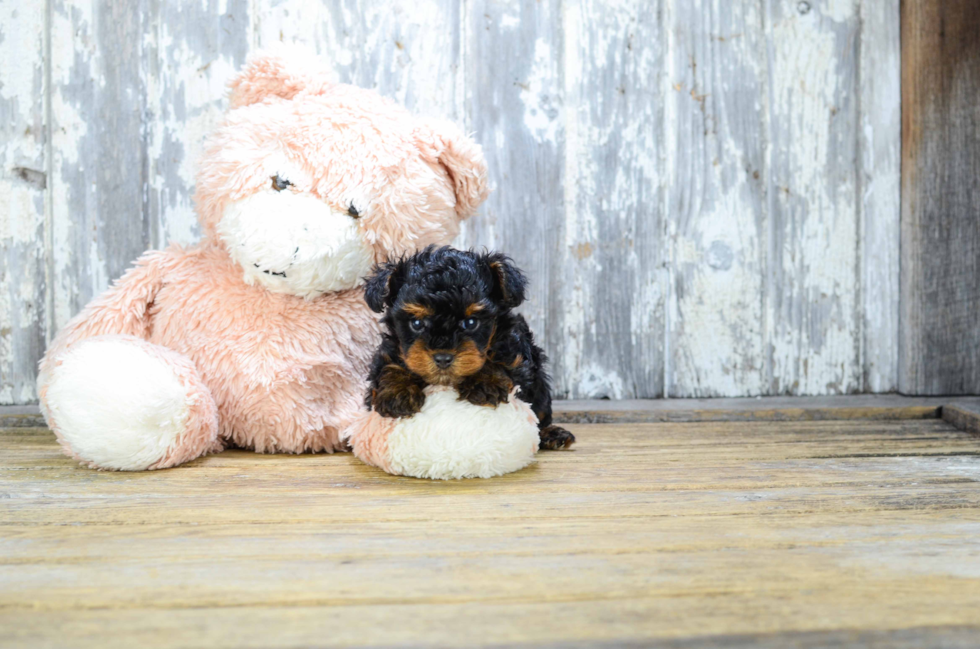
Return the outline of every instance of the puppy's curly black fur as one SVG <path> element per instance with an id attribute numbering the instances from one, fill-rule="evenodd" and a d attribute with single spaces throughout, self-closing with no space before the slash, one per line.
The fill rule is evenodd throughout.
<path id="1" fill-rule="evenodd" d="M 385 417 L 408 417 L 419 411 L 425 401 L 424 387 L 431 384 L 453 386 L 463 399 L 478 405 L 493 406 L 506 401 L 513 386 L 518 386 L 518 397 L 529 404 L 539 420 L 541 449 L 562 449 L 575 442 L 572 433 L 552 423 L 550 380 L 545 370 L 546 356 L 536 344 L 524 318 L 512 310 L 524 301 L 527 281 L 522 272 L 503 254 L 431 246 L 407 258 L 376 266 L 366 285 L 366 300 L 371 309 L 383 315 L 384 334 L 370 371 L 366 405 Z"/>

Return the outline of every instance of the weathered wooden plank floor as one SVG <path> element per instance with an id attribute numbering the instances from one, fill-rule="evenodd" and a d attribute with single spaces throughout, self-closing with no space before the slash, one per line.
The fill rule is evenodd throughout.
<path id="1" fill-rule="evenodd" d="M 495 480 L 436 483 L 387 476 L 346 456 L 264 456 L 232 451 L 165 472 L 122 474 L 83 470 L 59 454 L 49 431 L 34 428 L 0 429 L 0 646 L 238 647 L 366 645 L 540 645 L 635 644 L 659 638 L 670 646 L 976 646 L 980 634 L 980 440 L 937 419 L 890 421 L 727 422 L 572 425 L 580 443 L 573 452 L 544 454 L 526 471 Z"/>

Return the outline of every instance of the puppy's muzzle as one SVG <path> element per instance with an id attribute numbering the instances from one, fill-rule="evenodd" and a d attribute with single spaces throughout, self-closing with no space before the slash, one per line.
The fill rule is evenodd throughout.
<path id="1" fill-rule="evenodd" d="M 450 353 L 440 352 L 432 355 L 432 358 L 434 362 L 439 369 L 447 369 L 452 365 L 455 359 L 455 355 Z"/>

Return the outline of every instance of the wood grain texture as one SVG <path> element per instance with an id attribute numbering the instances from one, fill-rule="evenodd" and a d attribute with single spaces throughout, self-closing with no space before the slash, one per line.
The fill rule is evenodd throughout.
<path id="1" fill-rule="evenodd" d="M 197 158 L 224 105 L 224 85 L 251 50 L 281 42 L 306 44 L 332 65 L 339 80 L 377 89 L 415 111 L 458 120 L 484 145 L 496 190 L 480 213 L 465 225 L 457 245 L 499 248 L 513 255 L 532 280 L 529 302 L 522 308 L 550 357 L 558 397 L 623 398 L 832 394 L 893 391 L 898 380 L 898 292 L 899 0 L 825 0 L 806 2 L 637 0 L 549 2 L 362 1 L 238 0 L 186 4 L 144 0 L 53 0 L 4 18 L 1 47 L 33 52 L 32 64 L 8 67 L 2 98 L 21 118 L 41 130 L 3 145 L 24 159 L 3 167 L 10 182 L 0 253 L 8 272 L 0 278 L 0 403 L 32 403 L 35 366 L 52 332 L 130 265 L 145 248 L 194 241 L 200 233 L 191 201 Z M 20 180 L 14 167 L 49 169 L 46 192 Z M 50 88 L 24 70 L 50 70 Z M 49 106 L 51 138 L 41 138 Z"/>
<path id="2" fill-rule="evenodd" d="M 461 62 L 460 22 L 463 4 L 452 0 L 385 0 L 367 3 L 355 0 L 343 0 L 312 4 L 301 0 L 252 0 L 254 5 L 254 47 L 265 48 L 280 42 L 301 44 L 316 52 L 333 68 L 339 81 L 373 89 L 396 100 L 415 112 L 457 120 L 459 84 L 457 79 Z"/>
<path id="3" fill-rule="evenodd" d="M 49 231 L 46 218 L 48 205 L 47 88 L 45 60 L 46 40 L 46 11 L 42 2 L 23 6 L 13 3 L 0 4 L 0 404 L 36 402 L 34 380 L 36 363 L 45 348 L 50 328 L 46 298 L 47 272 L 46 239 Z"/>
<path id="4" fill-rule="evenodd" d="M 771 2 L 766 17 L 767 47 L 770 53 L 769 100 L 770 167 L 766 171 L 768 214 L 767 238 L 766 325 L 769 339 L 768 370 L 770 394 L 839 394 L 862 390 L 860 352 L 862 323 L 859 314 L 859 240 L 857 158 L 858 99 L 859 95 L 857 58 L 861 24 L 857 2 Z"/>
<path id="5" fill-rule="evenodd" d="M 488 481 L 433 482 L 389 476 L 344 455 L 266 456 L 232 450 L 173 470 L 131 474 L 87 471 L 59 453 L 49 430 L 0 430 L 0 562 L 0 646 L 442 646 L 575 646 L 599 643 L 621 646 L 823 646 L 960 646 L 979 630 L 974 613 L 980 601 L 980 562 L 973 551 L 980 526 L 980 454 L 976 439 L 935 418 L 930 421 L 578 425 L 576 451 L 542 454 L 535 465 L 521 472 Z"/>
<path id="6" fill-rule="evenodd" d="M 907 393 L 930 394 L 975 394 L 980 391 L 980 325 L 980 182 L 980 52 L 980 11 L 974 1 L 962 0 L 941 3 L 907 0 L 902 2 L 902 139 L 901 322 L 900 391 Z"/>
<path id="7" fill-rule="evenodd" d="M 198 159 L 202 152 L 205 138 L 213 129 L 225 110 L 225 84 L 244 63 L 253 39 L 250 0 L 231 0 L 227 2 L 177 3 L 155 0 L 139 7 L 144 13 L 140 64 L 144 109 L 142 146 L 146 169 L 146 191 L 143 198 L 143 217 L 147 224 L 150 246 L 158 248 L 170 243 L 191 244 L 199 238 L 200 230 L 192 201 Z"/>
<path id="8" fill-rule="evenodd" d="M 554 402 L 554 420 L 558 423 L 696 422 L 713 421 L 797 421 L 862 419 L 891 420 L 934 418 L 944 417 L 950 399 L 938 397 L 910 397 L 891 395 L 852 395 L 828 397 L 776 397 L 643 400 L 563 400 Z M 0 411 L 0 428 L 28 428 L 45 426 L 37 406 L 1 406 Z M 956 398 L 955 405 L 964 408 L 980 408 L 980 397 Z"/>
<path id="9" fill-rule="evenodd" d="M 14 646 L 30 641 L 38 648 L 60 649 L 66 646 L 130 647 L 101 632 L 110 625 L 117 635 L 132 641 L 135 646 L 153 647 L 160 636 L 175 638 L 183 648 L 233 647 L 237 648 L 355 646 L 363 642 L 365 628 L 379 633 L 378 646 L 409 645 L 402 636 L 423 637 L 440 646 L 491 646 L 519 648 L 583 649 L 600 646 L 622 649 L 642 649 L 651 646 L 644 636 L 675 620 L 680 611 L 669 601 L 653 599 L 625 607 L 621 602 L 572 602 L 560 605 L 479 603 L 442 606 L 421 616 L 419 606 L 397 605 L 386 608 L 350 606 L 327 609 L 312 607 L 287 607 L 208 608 L 170 611 L 154 615 L 154 611 L 41 611 L 25 614 L 0 613 L 0 623 L 12 619 L 20 623 L 8 633 Z M 821 649 L 864 648 L 917 649 L 937 646 L 946 649 L 973 649 L 976 645 L 977 625 L 932 625 L 882 631 L 847 629 L 767 633 L 738 632 L 722 635 L 698 635 L 697 625 L 704 626 L 708 615 L 696 615 L 684 624 L 692 634 L 681 638 L 657 638 L 656 647 L 668 649 L 743 649 Z M 611 633 L 589 633 L 590 625 L 616 615 L 636 626 L 629 636 L 636 640 L 620 640 Z M 738 620 L 739 610 L 734 606 L 722 611 L 711 609 L 710 614 L 722 615 L 735 628 L 748 627 Z M 271 644 L 264 632 L 271 627 L 278 628 L 277 644 Z M 502 640 L 497 646 L 484 642 L 486 637 Z M 535 620 L 537 614 L 557 616 L 553 619 Z M 62 644 L 65 637 L 76 639 L 73 645 Z M 572 638 L 552 643 L 555 636 Z M 522 627 L 536 630 L 521 634 Z M 814 608 L 814 616 L 824 612 Z M 289 626 L 278 626 L 285 619 Z"/>
<path id="10" fill-rule="evenodd" d="M 668 396 L 724 396 L 750 394 L 837 394 L 859 391 L 888 391 L 896 386 L 898 284 L 898 94 L 898 3 L 756 3 L 680 2 L 672 4 L 672 89 L 667 132 L 674 136 L 668 149 L 668 168 L 671 175 L 668 230 L 673 280 L 669 334 Z"/>
<path id="11" fill-rule="evenodd" d="M 140 44 L 143 36 L 143 13 L 130 2 L 108 3 L 92 0 L 52 2 L 50 26 L 51 40 L 51 136 L 52 249 L 48 251 L 53 269 L 51 292 L 54 326 L 59 327 L 118 276 L 150 245 L 150 226 L 143 209 L 144 190 L 147 179 L 143 140 L 144 93 L 142 89 Z"/>
<path id="12" fill-rule="evenodd" d="M 943 419 L 959 429 L 976 435 L 980 435 L 980 403 L 973 401 L 960 401 L 958 400 L 953 403 L 943 406 L 941 413 Z"/>
<path id="13" fill-rule="evenodd" d="M 618 399 L 663 393 L 665 308 L 668 291 L 662 242 L 664 229 L 663 94 L 665 38 L 662 3 L 644 0 L 617 2 L 585 0 L 562 7 L 565 126 L 564 175 L 564 218 L 548 237 L 555 240 L 559 272 L 551 282 L 552 319 L 547 324 L 559 334 L 548 339 L 553 371 L 559 379 L 559 394 Z"/>
<path id="14" fill-rule="evenodd" d="M 858 181 L 860 220 L 860 252 L 861 274 L 859 287 L 862 313 L 862 389 L 867 392 L 890 392 L 898 389 L 899 306 L 900 302 L 900 189 L 901 141 L 894 135 L 901 130 L 901 61 L 899 0 L 881 0 L 860 3 L 861 30 L 859 56 L 860 123 L 858 127 L 859 170 Z"/>
<path id="15" fill-rule="evenodd" d="M 690 1 L 671 1 L 671 67 L 668 110 L 669 228 L 670 265 L 673 281 L 670 310 L 668 395 L 702 397 L 768 393 L 766 306 L 766 171 L 767 55 L 762 2 L 729 3 L 723 0 Z"/>
<path id="16" fill-rule="evenodd" d="M 483 146 L 495 189 L 478 214 L 466 222 L 457 242 L 464 247 L 487 247 L 506 251 L 530 278 L 529 299 L 521 308 L 539 342 L 552 353 L 553 362 L 564 368 L 565 359 L 557 352 L 566 333 L 559 330 L 560 314 L 567 305 L 551 297 L 551 286 L 559 281 L 560 235 L 564 230 L 565 210 L 565 123 L 563 49 L 560 3 L 556 0 L 537 2 L 476 0 L 466 5 L 462 24 L 464 96 L 462 122 Z M 573 390 L 561 369 L 556 374 L 556 391 L 561 395 Z"/>
<path id="17" fill-rule="evenodd" d="M 779 397 L 646 400 L 595 401 L 591 400 L 568 400 L 555 403 L 554 416 L 557 422 L 578 423 L 770 421 L 873 420 L 931 419 L 946 416 L 949 399 L 937 397 L 908 397 L 896 395 L 848 395 L 828 397 Z M 956 400 L 953 405 L 968 409 L 980 409 L 980 397 L 964 397 Z"/>

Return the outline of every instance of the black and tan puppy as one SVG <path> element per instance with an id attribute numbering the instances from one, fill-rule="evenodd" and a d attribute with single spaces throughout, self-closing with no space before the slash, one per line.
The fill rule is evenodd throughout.
<path id="1" fill-rule="evenodd" d="M 511 310 L 524 301 L 527 280 L 506 256 L 498 253 L 480 253 L 432 246 L 409 257 L 376 267 L 366 286 L 366 303 L 376 312 L 385 312 L 382 322 L 386 329 L 369 374 L 370 387 L 365 404 L 385 417 L 408 417 L 420 411 L 425 399 L 423 388 L 427 385 L 448 385 L 456 389 L 460 398 L 477 405 L 494 406 L 507 400 L 514 385 L 518 386 L 518 397 L 529 404 L 539 420 L 540 449 L 562 449 L 574 443 L 573 434 L 553 424 L 549 378 L 544 369 L 546 357 L 536 344 L 524 318 Z"/>

